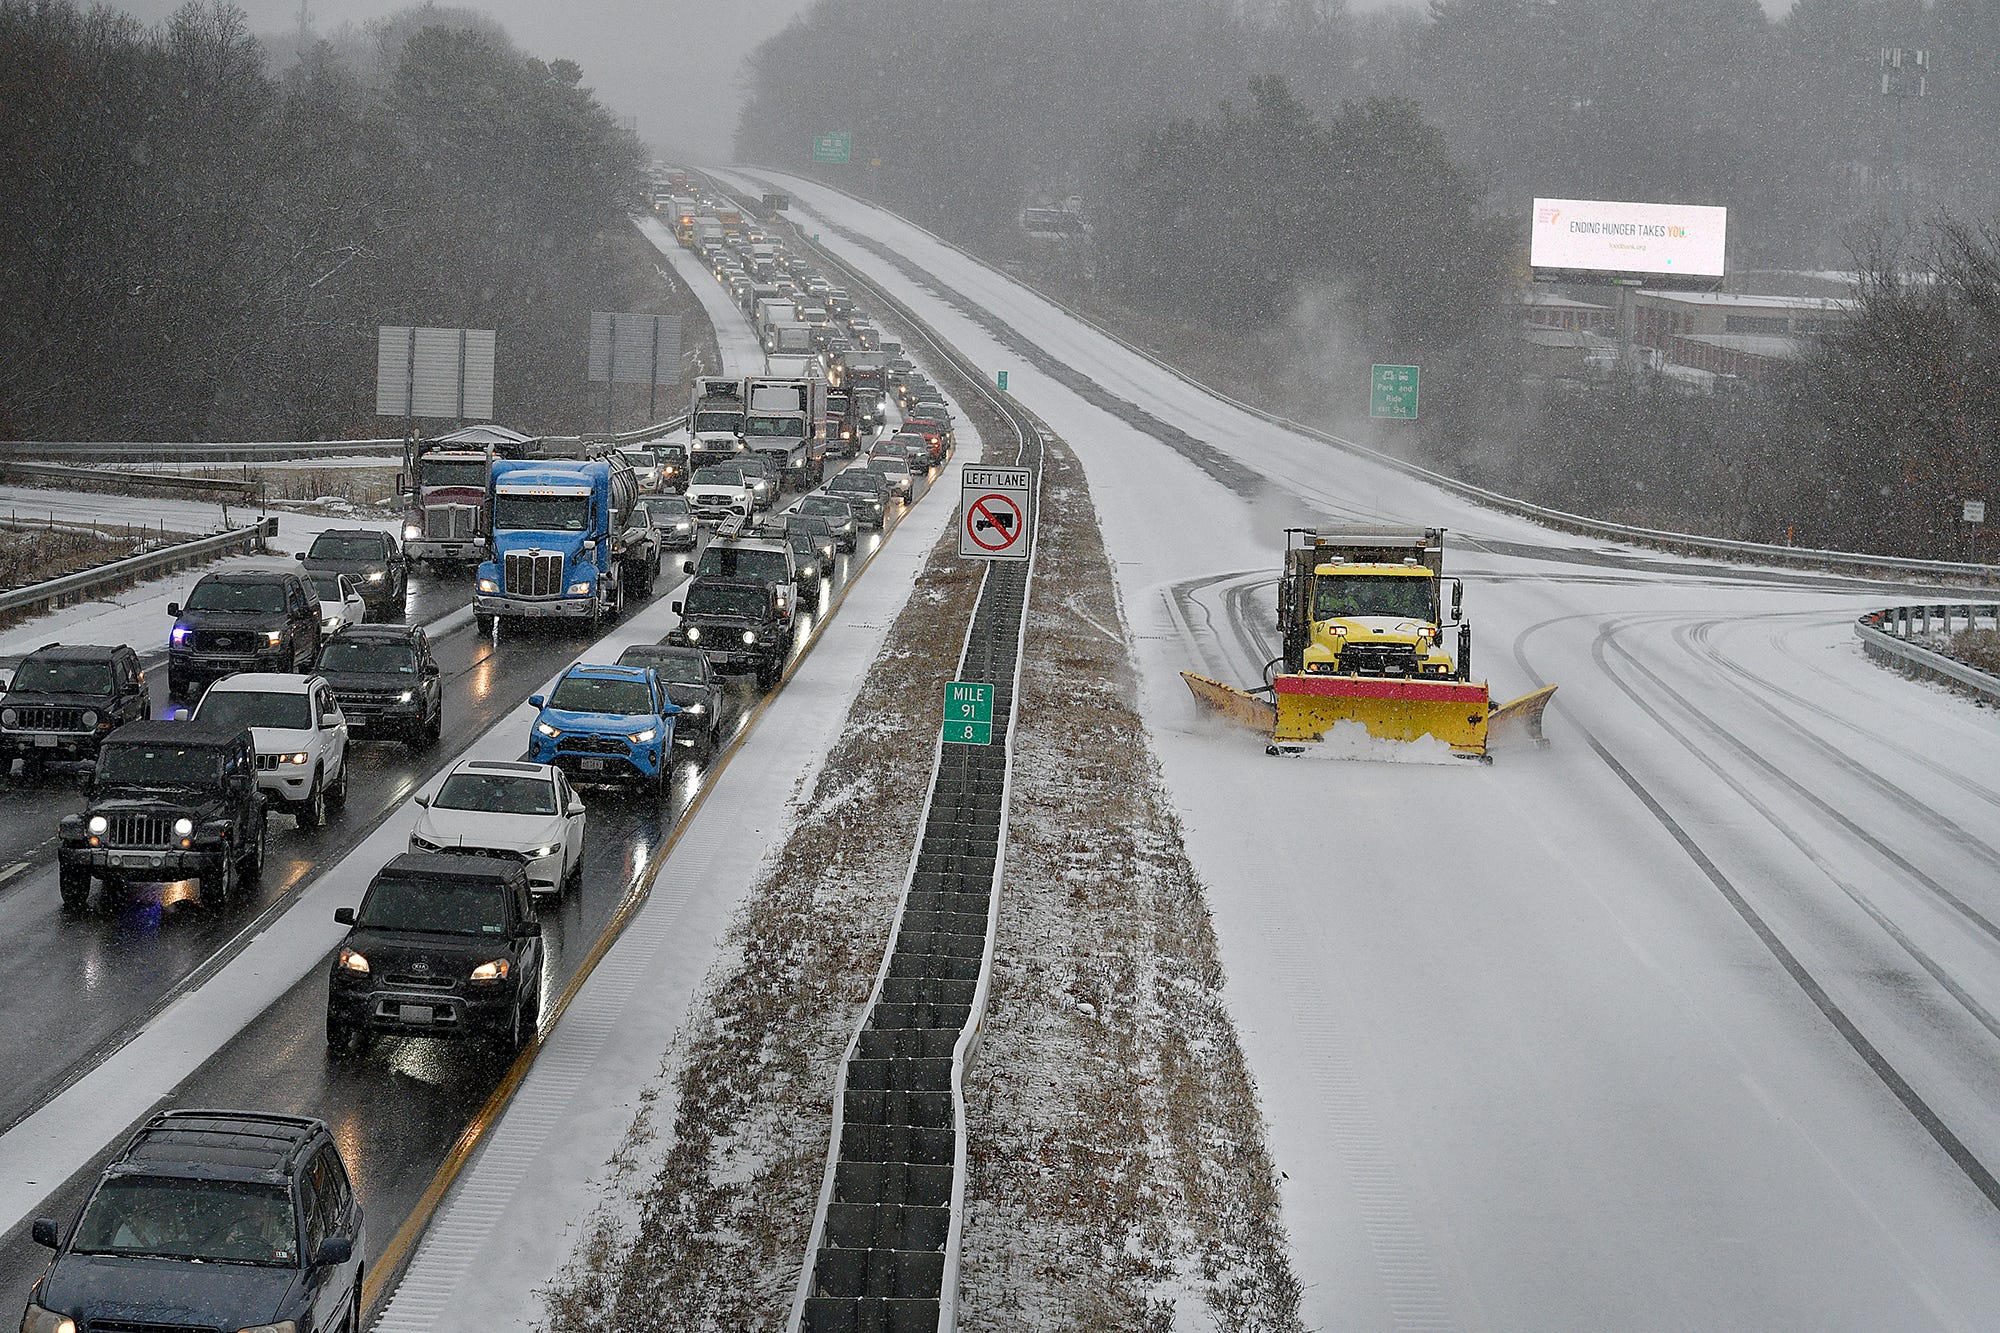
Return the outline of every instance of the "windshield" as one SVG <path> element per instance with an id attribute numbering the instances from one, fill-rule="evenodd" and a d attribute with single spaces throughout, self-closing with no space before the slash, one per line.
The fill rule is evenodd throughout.
<path id="1" fill-rule="evenodd" d="M 484 460 L 427 460 L 419 463 L 419 485 L 424 490 L 448 487 L 485 489 L 489 468 Z"/>
<path id="2" fill-rule="evenodd" d="M 687 519 L 691 514 L 691 508 L 688 501 L 681 497 L 656 497 L 642 500 L 640 507 L 657 519 Z"/>
<path id="3" fill-rule="evenodd" d="M 738 468 L 732 467 L 711 466 L 699 469 L 691 476 L 690 486 L 710 486 L 741 487 L 745 484 L 742 472 Z"/>
<path id="4" fill-rule="evenodd" d="M 657 460 L 649 450 L 635 449 L 625 449 L 620 451 L 623 457 L 636 469 L 650 468 L 657 465 Z"/>
<path id="5" fill-rule="evenodd" d="M 30 657 L 17 671 L 9 689 L 14 692 L 39 693 L 76 693 L 98 695 L 111 693 L 113 688 L 112 670 L 108 663 L 84 660 Z"/>
<path id="6" fill-rule="evenodd" d="M 662 446 L 655 450 L 656 457 L 664 464 L 676 465 L 685 464 L 687 457 L 686 449 L 678 445 Z"/>
<path id="7" fill-rule="evenodd" d="M 710 433 L 725 433 L 734 435 L 740 433 L 743 418 L 741 412 L 706 411 L 695 414 L 691 428 L 695 434 Z"/>
<path id="8" fill-rule="evenodd" d="M 573 675 L 563 678 L 549 701 L 551 708 L 582 713 L 641 715 L 654 713 L 654 707 L 650 691 L 643 681 L 624 679 L 606 679 Z"/>
<path id="9" fill-rule="evenodd" d="M 859 471 L 850 469 L 837 476 L 827 483 L 827 490 L 852 491 L 858 493 L 877 493 L 888 482 L 878 474 L 864 469 Z"/>
<path id="10" fill-rule="evenodd" d="M 1327 575 L 1315 577 L 1315 620 L 1372 616 L 1433 622 L 1435 618 L 1432 579 L 1418 576 Z"/>
<path id="11" fill-rule="evenodd" d="M 275 1184 L 162 1177 L 114 1177 L 100 1185 L 79 1221 L 71 1244 L 75 1253 L 144 1256 L 270 1266 L 296 1266 L 300 1244 L 296 1218 L 287 1189 Z"/>
<path id="12" fill-rule="evenodd" d="M 420 931 L 504 938 L 506 922 L 505 889 L 497 884 L 440 880 L 408 880 L 384 876 L 371 886 L 357 913 L 357 926 L 392 931 Z"/>
<path id="13" fill-rule="evenodd" d="M 379 560 L 384 558 L 384 539 L 380 534 L 368 533 L 327 532 L 315 539 L 309 551 L 309 559 L 332 560 Z"/>
<path id="14" fill-rule="evenodd" d="M 803 418 L 794 417 L 753 417 L 748 419 L 748 435 L 753 438 L 780 437 L 802 437 L 804 432 Z"/>
<path id="15" fill-rule="evenodd" d="M 685 604 L 685 617 L 708 616 L 742 617 L 755 620 L 764 618 L 768 609 L 767 596 L 760 590 L 753 587 L 713 584 L 696 581 L 689 588 Z"/>
<path id="16" fill-rule="evenodd" d="M 217 723 L 232 728 L 242 726 L 306 730 L 312 727 L 310 701 L 306 694 L 242 690 L 211 689 L 204 697 L 195 712 L 195 720 Z"/>
<path id="17" fill-rule="evenodd" d="M 278 613 L 284 611 L 285 595 L 283 586 L 276 582 L 241 582 L 218 580 L 204 580 L 194 588 L 185 606 L 188 611 L 224 611 Z"/>
<path id="18" fill-rule="evenodd" d="M 804 515 L 820 516 L 836 521 L 847 520 L 851 515 L 851 511 L 843 502 L 817 498 L 808 498 L 800 503 L 798 511 Z"/>
<path id="19" fill-rule="evenodd" d="M 542 777 L 473 772 L 460 772 L 449 777 L 432 802 L 433 808 L 466 810 L 500 814 L 545 816 L 557 813 L 553 783 Z"/>
<path id="20" fill-rule="evenodd" d="M 406 643 L 383 642 L 364 640 L 345 640 L 337 636 L 322 651 L 321 669 L 331 672 L 365 672 L 414 674 L 416 670 L 416 651 Z"/>
<path id="21" fill-rule="evenodd" d="M 783 552 L 712 543 L 703 553 L 696 574 L 728 577 L 759 578 L 769 582 L 782 582 L 790 577 L 789 561 Z"/>
<path id="22" fill-rule="evenodd" d="M 101 784 L 160 785 L 193 789 L 212 789 L 221 786 L 222 755 L 214 749 L 170 744 L 121 744 L 107 743 L 100 752 L 96 778 Z"/>
<path id="23" fill-rule="evenodd" d="M 500 493 L 494 499 L 496 529 L 504 531 L 533 531 L 582 532 L 587 526 L 590 510 L 590 497 L 586 495 L 535 495 Z"/>
<path id="24" fill-rule="evenodd" d="M 319 600 L 326 602 L 336 602 L 343 601 L 346 595 L 340 587 L 340 576 L 321 573 L 310 575 L 309 580 Z"/>
<path id="25" fill-rule="evenodd" d="M 697 685 L 706 683 L 703 657 L 697 650 L 673 650 L 642 644 L 626 651 L 620 658 L 620 665 L 651 666 L 662 680 L 674 684 Z"/>

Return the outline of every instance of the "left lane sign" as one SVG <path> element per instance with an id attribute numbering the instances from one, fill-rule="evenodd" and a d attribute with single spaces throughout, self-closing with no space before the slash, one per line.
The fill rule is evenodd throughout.
<path id="1" fill-rule="evenodd" d="M 1031 543 L 1029 534 L 1032 475 L 1028 468 L 967 467 L 963 469 L 959 532 L 959 552 L 962 558 L 994 560 L 1028 559 Z"/>

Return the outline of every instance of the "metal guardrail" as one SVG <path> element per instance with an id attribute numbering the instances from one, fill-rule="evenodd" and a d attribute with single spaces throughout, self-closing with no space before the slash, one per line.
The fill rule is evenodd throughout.
<path id="1" fill-rule="evenodd" d="M 1936 577 L 1967 577 L 1983 582 L 2000 582 L 2000 565 L 1939 561 L 1731 540 L 1616 523 L 1533 504 L 1434 471 L 1388 453 L 1246 403 L 1203 383 L 1011 272 L 1005 275 L 1072 319 L 1193 388 L 1260 419 L 1368 459 L 1482 505 L 1577 534 L 1646 545 L 1678 554 L 1704 555 L 1840 572 L 1873 573 L 1890 572 Z M 971 262 L 990 267 L 984 259 L 908 220 L 903 223 Z M 811 183 L 866 207 L 883 207 L 837 187 L 815 180 Z M 749 168 L 783 175 L 773 168 Z"/>
<path id="2" fill-rule="evenodd" d="M 1913 636 L 1949 640 L 1955 623 L 1965 629 L 2000 629 L 2000 604 L 1955 603 L 1896 606 L 1865 614 L 1856 621 L 1855 632 L 1869 656 L 1907 674 L 1948 683 L 1991 704 L 2000 704 L 2000 678 L 1913 640 Z"/>
<path id="3" fill-rule="evenodd" d="M 406 448 L 404 438 L 387 439 L 271 442 L 102 442 L 0 441 L 0 459 L 39 459 L 57 457 L 99 461 L 224 462 L 289 461 L 319 457 L 368 456 L 402 457 Z M 626 432 L 599 432 L 561 438 L 621 444 L 648 439 L 686 425 L 688 418 L 684 415 Z"/>
<path id="4" fill-rule="evenodd" d="M 45 610 L 89 599 L 109 589 L 126 586 L 148 577 L 179 570 L 240 551 L 264 549 L 266 540 L 277 532 L 277 518 L 271 515 L 250 526 L 162 548 L 89 569 L 12 590 L 0 591 L 0 614 L 10 614 L 24 610 Z"/>
<path id="5" fill-rule="evenodd" d="M 126 471 L 112 471 L 96 468 L 29 462 L 0 458 L 0 480 L 14 479 L 86 482 L 99 485 L 113 483 L 123 487 L 151 488 L 182 493 L 192 492 L 225 493 L 254 498 L 263 495 L 264 483 L 256 480 L 233 478 L 206 478 Z"/>
<path id="6" fill-rule="evenodd" d="M 865 1330 L 955 1329 L 969 1148 L 962 1078 L 980 1038 L 990 988 L 1007 826 L 1017 686 L 1023 651 L 1033 560 L 988 565 L 961 653 L 957 677 L 994 685 L 992 745 L 936 745 L 929 797 L 881 970 L 836 1079 L 830 1150 L 789 1325 L 790 1333 L 861 1333 Z M 1016 428 L 1020 462 L 1033 468 L 1038 490 L 1042 447 L 1039 425 L 1017 404 L 985 388 L 982 374 L 879 290 L 874 297 L 902 317 L 907 337 L 925 340 Z M 849 269 L 851 284 L 868 287 Z"/>

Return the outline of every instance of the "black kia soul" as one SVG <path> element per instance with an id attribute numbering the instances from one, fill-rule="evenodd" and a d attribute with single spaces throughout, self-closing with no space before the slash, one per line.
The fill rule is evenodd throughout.
<path id="1" fill-rule="evenodd" d="M 327 1333 L 359 1327 L 363 1215 L 327 1126 L 317 1119 L 245 1111 L 175 1110 L 154 1114 L 108 1166 L 67 1239 L 53 1218 L 34 1221 L 32 1239 L 57 1253 L 32 1290 L 22 1322 L 23 1333 L 70 1333 L 74 1330 L 289 1330 L 293 1333 Z"/>

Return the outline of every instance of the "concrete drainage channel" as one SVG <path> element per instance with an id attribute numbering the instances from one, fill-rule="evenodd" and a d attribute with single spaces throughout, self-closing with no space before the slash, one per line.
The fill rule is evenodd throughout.
<path id="1" fill-rule="evenodd" d="M 979 1038 L 988 993 L 1005 840 L 1014 712 L 1032 567 L 1032 560 L 989 564 L 961 655 L 957 679 L 993 684 L 991 745 L 937 744 L 929 799 L 882 968 L 836 1082 L 829 1158 L 789 1328 L 796 1333 L 948 1333 L 954 1326 L 966 1182 L 967 1140 L 962 1078 Z M 1038 492 L 1042 451 L 1040 430 L 1021 408 L 984 387 L 983 377 L 900 308 L 906 330 L 923 336 L 1015 427 L 1021 464 L 1030 468 Z M 895 304 L 877 290 L 870 295 L 884 308 Z"/>

